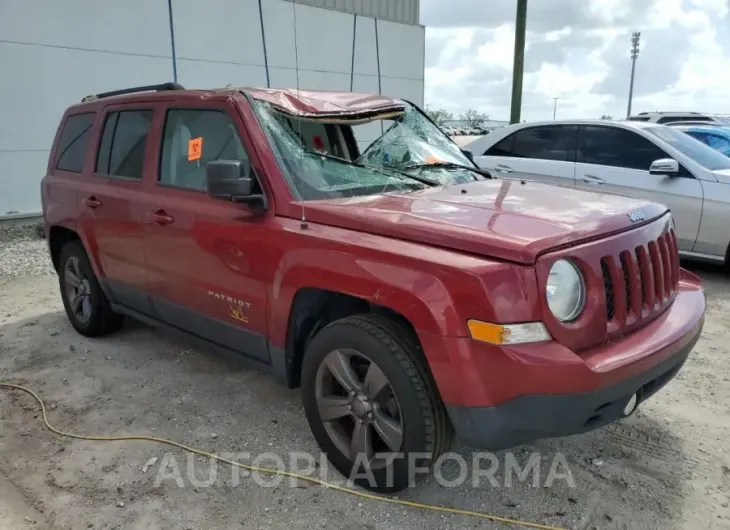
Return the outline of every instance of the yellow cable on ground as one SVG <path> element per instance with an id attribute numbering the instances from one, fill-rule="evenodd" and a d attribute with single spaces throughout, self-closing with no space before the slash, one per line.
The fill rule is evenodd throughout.
<path id="1" fill-rule="evenodd" d="M 172 446 L 191 453 L 207 457 L 250 471 L 289 477 L 305 481 L 337 491 L 365 499 L 437 512 L 447 513 L 482 519 L 502 523 L 543 530 L 566 530 L 565 528 L 508 518 L 481 512 L 441 506 L 393 498 L 330 483 L 320 479 L 288 471 L 245 464 L 231 460 L 203 450 L 190 447 L 180 443 L 162 438 L 144 435 L 103 436 L 81 435 L 61 431 L 50 424 L 47 418 L 45 403 L 34 391 L 20 385 L 0 382 L 0 387 L 22 391 L 32 396 L 40 405 L 43 417 L 43 421 L 47 429 L 60 436 L 81 440 L 100 441 L 120 441 L 143 440 Z"/>

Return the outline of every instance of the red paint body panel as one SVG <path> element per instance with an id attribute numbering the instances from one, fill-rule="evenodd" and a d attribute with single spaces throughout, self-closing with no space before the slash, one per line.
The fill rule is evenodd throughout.
<path id="1" fill-rule="evenodd" d="M 42 191 L 46 230 L 59 225 L 79 233 L 99 278 L 123 284 L 197 314 L 267 338 L 270 347 L 285 349 L 293 299 L 302 288 L 318 288 L 342 293 L 392 309 L 407 318 L 416 331 L 444 402 L 455 405 L 489 406 L 526 394 L 567 394 L 594 390 L 641 373 L 682 349 L 701 328 L 705 301 L 698 280 L 675 265 L 676 245 L 672 248 L 670 219 L 664 207 L 653 203 L 537 184 L 496 180 L 409 193 L 296 203 L 247 97 L 235 89 L 215 91 L 171 91 L 100 100 L 71 107 L 66 113 L 98 112 L 91 145 L 97 146 L 105 113 L 117 107 L 155 109 L 155 118 L 148 142 L 142 182 L 130 182 L 93 175 L 94 149 L 89 150 L 83 175 L 54 170 L 55 145 Z M 158 185 L 157 178 L 164 114 L 169 107 L 214 108 L 230 113 L 268 201 L 268 211 L 214 199 L 205 194 Z M 666 298 L 645 309 L 618 296 L 614 318 L 607 318 L 607 298 L 600 260 L 618 260 L 624 251 L 644 246 L 662 237 L 653 259 L 667 258 Z M 552 262 L 565 257 L 577 263 L 587 279 L 587 306 L 577 321 L 567 324 L 554 320 L 546 304 L 545 283 Z M 274 101 L 297 113 L 370 112 L 399 103 L 384 97 L 254 89 L 251 96 Z M 497 323 L 544 322 L 552 337 L 551 342 L 499 347 L 471 340 L 466 325 L 469 318 Z M 245 305 L 245 320 L 230 320 L 230 303 Z M 648 222 L 634 224 L 626 213 L 642 211 Z M 91 197 L 103 204 L 93 209 L 81 202 Z M 170 224 L 158 224 L 155 215 L 173 220 Z"/>
<path id="2" fill-rule="evenodd" d="M 422 333 L 421 340 L 444 401 L 449 404 L 478 407 L 498 405 L 521 395 L 538 394 L 567 394 L 588 392 L 601 389 L 638 375 L 670 358 L 695 338 L 701 328 L 705 305 L 704 295 L 699 286 L 699 279 L 685 272 L 675 302 L 665 312 L 646 326 L 614 342 L 599 345 L 577 354 L 558 342 L 541 343 L 512 346 L 495 346 L 463 338 L 448 338 Z"/>
<path id="3" fill-rule="evenodd" d="M 367 232 L 374 232 L 392 237 L 519 263 L 532 264 L 539 254 L 551 249 L 634 227 L 626 213 L 640 209 L 649 220 L 666 213 L 666 208 L 654 203 L 610 195 L 602 195 L 549 185 L 503 180 L 492 180 L 441 188 L 432 188 L 407 194 L 373 196 L 323 201 L 306 202 L 307 218 L 312 221 Z"/>

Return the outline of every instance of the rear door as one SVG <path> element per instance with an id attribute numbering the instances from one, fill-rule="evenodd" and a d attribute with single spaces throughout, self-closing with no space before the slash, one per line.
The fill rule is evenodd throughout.
<path id="1" fill-rule="evenodd" d="M 577 125 L 545 125 L 524 128 L 513 133 L 489 148 L 483 154 L 474 153 L 477 164 L 502 178 L 531 180 L 553 184 L 573 186 L 575 173 L 575 150 L 577 138 Z"/>
<path id="2" fill-rule="evenodd" d="M 145 155 L 149 150 L 150 132 L 155 111 L 152 105 L 107 106 L 101 118 L 101 132 L 95 138 L 97 149 L 93 176 L 80 191 L 82 210 L 80 217 L 81 228 L 91 251 L 97 255 L 103 281 L 114 301 L 141 312 L 149 314 L 150 308 L 146 293 L 147 284 L 143 226 L 144 192 L 142 188 L 143 175 L 153 169 Z"/>
<path id="3" fill-rule="evenodd" d="M 594 191 L 610 193 L 645 199 L 664 204 L 672 211 L 675 219 L 679 250 L 691 251 L 697 236 L 702 214 L 703 190 L 700 181 L 680 165 L 681 171 L 679 176 L 653 175 L 648 172 L 653 161 L 663 158 L 672 158 L 664 150 L 645 137 L 631 130 L 603 125 L 586 125 L 579 128 L 576 173 L 576 186 Z"/>

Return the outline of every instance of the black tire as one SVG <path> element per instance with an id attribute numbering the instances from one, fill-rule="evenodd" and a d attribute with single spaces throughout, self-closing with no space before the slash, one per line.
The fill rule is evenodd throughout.
<path id="1" fill-rule="evenodd" d="M 308 346 L 303 360 L 301 383 L 305 411 L 312 433 L 329 460 L 340 473 L 357 485 L 370 490 L 382 492 L 396 492 L 413 485 L 425 476 L 439 456 L 449 448 L 452 438 L 452 428 L 417 340 L 409 330 L 388 318 L 374 314 L 363 314 L 345 318 L 331 323 L 316 334 Z M 370 359 L 384 374 L 397 401 L 402 430 L 401 457 L 378 469 L 366 469 L 338 448 L 330 435 L 320 415 L 317 394 L 317 374 L 328 355 L 339 350 L 359 351 Z"/>
<path id="2" fill-rule="evenodd" d="M 90 337 L 103 336 L 119 329 L 123 322 L 123 316 L 113 311 L 105 294 L 101 288 L 88 259 L 85 249 L 80 241 L 70 241 L 62 246 L 59 262 L 58 274 L 62 300 L 67 315 L 72 325 L 80 334 Z M 90 316 L 85 320 L 72 310 L 66 283 L 66 270 L 71 260 L 76 260 L 81 274 L 86 281 L 90 311 Z"/>

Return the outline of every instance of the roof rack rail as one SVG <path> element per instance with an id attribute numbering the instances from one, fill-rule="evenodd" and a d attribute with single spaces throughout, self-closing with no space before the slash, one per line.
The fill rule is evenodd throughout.
<path id="1" fill-rule="evenodd" d="M 135 93 L 153 91 L 182 90 L 186 89 L 181 85 L 174 82 L 169 82 L 161 84 L 135 87 L 100 93 L 95 95 L 89 95 L 83 98 L 82 102 L 92 101 L 93 100 L 116 96 Z"/>

